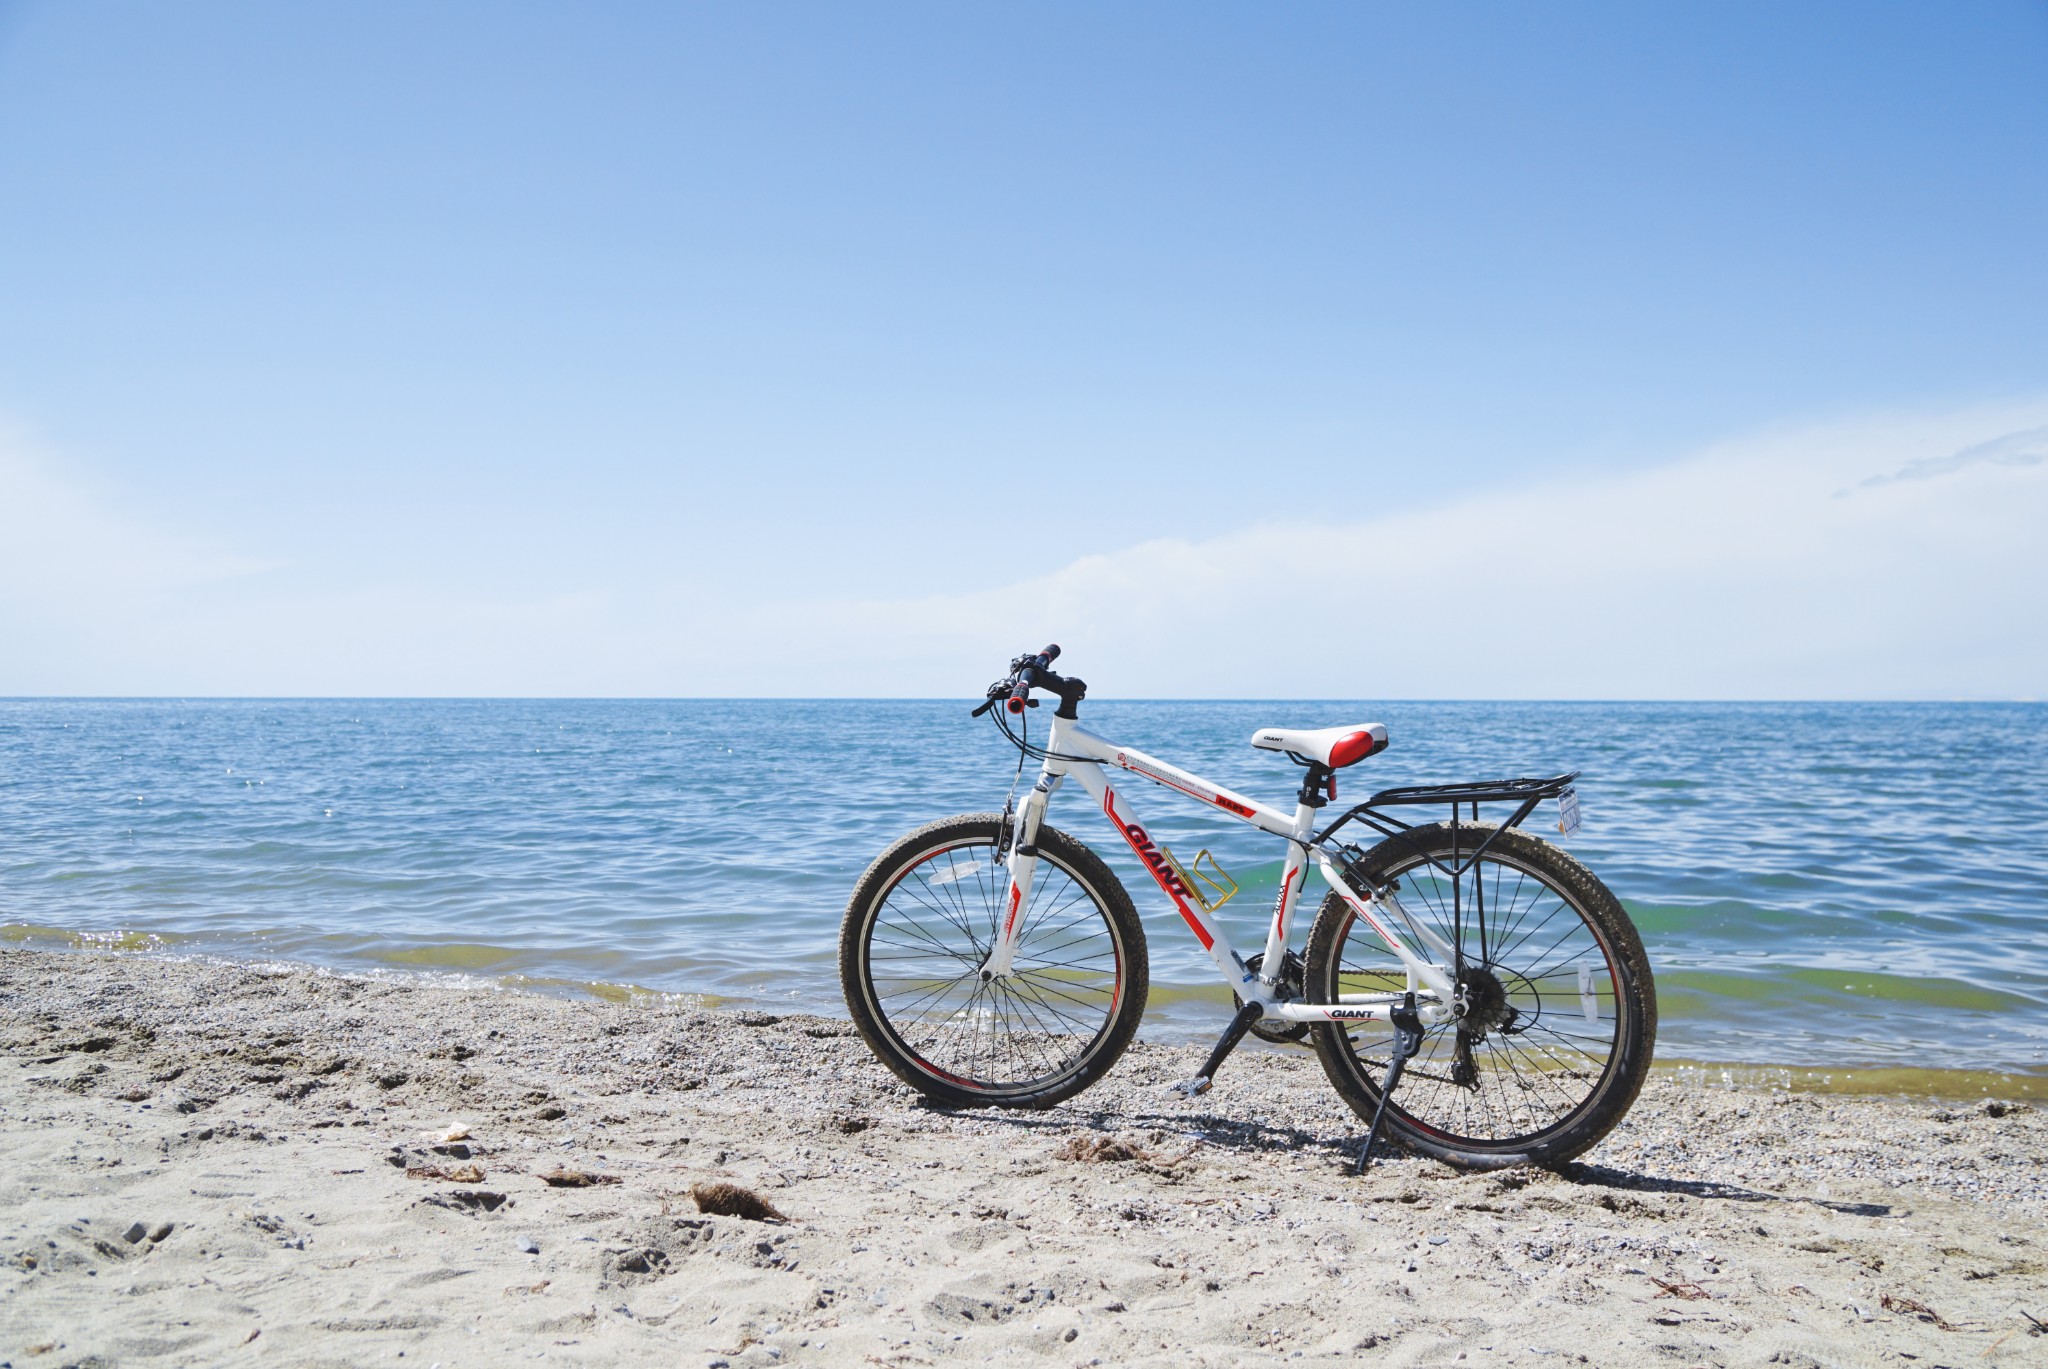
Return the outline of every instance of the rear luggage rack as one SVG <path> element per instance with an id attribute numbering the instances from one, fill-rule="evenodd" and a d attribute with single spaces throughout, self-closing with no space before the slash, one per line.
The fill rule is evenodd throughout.
<path id="1" fill-rule="evenodd" d="M 1457 863 L 1454 872 L 1460 872 L 1489 847 L 1500 832 L 1519 826 L 1543 799 L 1558 797 L 1570 790 L 1579 773 L 1575 771 L 1546 779 L 1530 777 L 1440 785 L 1404 786 L 1383 790 L 1345 812 L 1312 839 L 1321 844 L 1346 824 L 1355 820 L 1389 837 L 1416 826 L 1379 809 L 1408 806 L 1450 804 L 1450 824 L 1454 833 L 1460 825 L 1461 811 L 1469 805 L 1471 822 L 1478 823 L 1480 804 L 1507 802 L 1518 804 L 1509 818 L 1484 836 L 1468 858 Z"/>

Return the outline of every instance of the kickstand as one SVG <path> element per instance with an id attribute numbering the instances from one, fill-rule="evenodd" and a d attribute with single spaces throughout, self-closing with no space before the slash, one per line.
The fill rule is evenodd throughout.
<path id="1" fill-rule="evenodd" d="M 1256 1001 L 1245 1003 L 1238 1011 L 1218 1041 L 1200 1072 L 1192 1079 L 1169 1086 L 1191 1099 L 1208 1091 L 1216 1074 L 1224 1060 L 1240 1042 L 1249 1029 L 1263 1014 L 1263 1007 Z"/>
<path id="2" fill-rule="evenodd" d="M 1416 1010 L 1415 995 L 1411 992 L 1405 995 L 1403 1004 L 1391 1012 L 1390 1019 L 1395 1030 L 1390 1063 L 1379 1092 L 1379 1099 L 1367 1138 L 1358 1155 L 1354 1173 L 1361 1175 L 1368 1170 L 1371 1155 L 1383 1122 L 1389 1098 L 1398 1084 L 1407 1061 L 1419 1051 L 1422 1038 L 1422 1026 Z"/>

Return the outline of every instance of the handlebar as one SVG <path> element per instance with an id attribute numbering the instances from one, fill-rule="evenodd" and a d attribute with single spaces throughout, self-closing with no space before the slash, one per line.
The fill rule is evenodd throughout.
<path id="1" fill-rule="evenodd" d="M 1086 685 L 1081 680 L 1062 677 L 1050 669 L 1051 663 L 1059 657 L 1061 648 L 1052 643 L 1038 653 L 1021 655 L 1012 661 L 1009 675 L 988 687 L 985 700 L 971 715 L 978 717 L 990 710 L 1000 698 L 1008 712 L 1019 714 L 1036 703 L 1028 697 L 1032 689 L 1038 688 L 1057 694 L 1061 701 L 1055 716 L 1068 719 L 1077 718 L 1076 706 L 1085 693 Z"/>

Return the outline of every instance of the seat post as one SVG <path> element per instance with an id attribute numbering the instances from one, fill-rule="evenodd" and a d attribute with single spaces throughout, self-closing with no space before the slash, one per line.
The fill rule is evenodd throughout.
<path id="1" fill-rule="evenodd" d="M 1269 997 L 1284 997 L 1289 961 L 1294 958 L 1288 949 L 1293 919 L 1299 907 L 1310 872 L 1310 840 L 1315 833 L 1317 809 L 1327 801 L 1317 786 L 1313 770 L 1304 782 L 1293 817 L 1291 845 L 1283 865 L 1283 877 L 1260 963 L 1259 977 Z"/>
<path id="2" fill-rule="evenodd" d="M 1329 801 L 1326 794 L 1334 777 L 1334 771 L 1329 767 L 1318 762 L 1309 762 L 1297 798 L 1299 805 L 1318 810 Z"/>

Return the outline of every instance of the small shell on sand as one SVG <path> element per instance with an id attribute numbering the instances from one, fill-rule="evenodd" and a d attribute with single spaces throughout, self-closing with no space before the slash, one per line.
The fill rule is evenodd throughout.
<path id="1" fill-rule="evenodd" d="M 693 1184 L 689 1192 L 700 1212 L 716 1215 L 734 1216 L 749 1220 L 786 1222 L 790 1219 L 754 1191 L 726 1182 Z"/>
<path id="2" fill-rule="evenodd" d="M 470 1139 L 471 1131 L 467 1125 L 456 1124 L 451 1126 L 437 1137 L 440 1144 L 446 1144 Z"/>
<path id="3" fill-rule="evenodd" d="M 565 1188 L 590 1187 L 621 1182 L 617 1176 L 559 1167 L 540 1176 L 544 1183 L 552 1187 Z"/>

